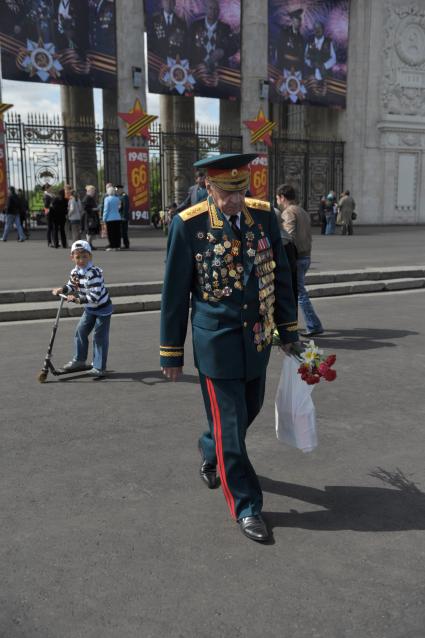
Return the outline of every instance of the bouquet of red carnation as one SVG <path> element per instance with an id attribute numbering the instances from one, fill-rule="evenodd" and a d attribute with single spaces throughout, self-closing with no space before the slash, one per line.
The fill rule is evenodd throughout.
<path id="1" fill-rule="evenodd" d="M 297 371 L 301 375 L 301 379 L 309 385 L 313 385 L 319 383 L 321 379 L 323 379 L 330 382 L 335 380 L 337 373 L 332 367 L 335 363 L 336 359 L 335 353 L 327 357 L 323 356 L 323 350 L 318 349 L 313 340 L 311 340 L 306 346 L 304 350 L 297 355 L 298 360 L 302 363 L 301 364 Z"/>

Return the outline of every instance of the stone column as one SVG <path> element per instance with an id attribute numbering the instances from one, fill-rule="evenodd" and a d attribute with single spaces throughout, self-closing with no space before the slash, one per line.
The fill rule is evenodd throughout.
<path id="1" fill-rule="evenodd" d="M 173 176 L 174 188 L 174 200 L 179 203 L 185 198 L 189 187 L 194 183 L 194 174 L 193 163 L 198 159 L 197 144 L 197 137 L 195 133 L 195 109 L 194 98 L 173 96 L 173 110 L 174 130 L 176 133 L 176 142 L 174 156 Z"/>
<path id="2" fill-rule="evenodd" d="M 116 17 L 118 78 L 118 112 L 127 112 L 131 110 L 137 97 L 141 100 L 142 106 L 146 111 L 146 92 L 145 88 L 146 80 L 144 36 L 145 25 L 143 5 L 139 0 L 128 0 L 116 3 Z M 125 151 L 126 146 L 140 144 L 142 140 L 135 138 L 130 141 L 127 137 L 127 127 L 122 120 L 118 119 L 120 146 L 120 156 L 121 182 L 127 189 L 128 185 Z M 141 68 L 141 86 L 135 89 L 133 85 L 133 67 Z"/>
<path id="3" fill-rule="evenodd" d="M 174 149 L 172 143 L 172 139 L 174 128 L 174 104 L 172 96 L 164 95 L 160 95 L 160 122 L 162 135 L 161 140 L 161 188 L 162 209 L 174 201 L 174 183 L 173 179 L 174 171 Z"/>
<path id="4" fill-rule="evenodd" d="M 261 105 L 267 118 L 268 115 L 268 101 L 260 98 L 260 81 L 268 79 L 268 0 L 245 0 L 242 4 L 242 30 L 241 67 L 242 75 L 241 98 L 241 122 L 255 118 Z M 243 152 L 255 152 L 259 150 L 257 146 L 253 146 L 250 141 L 250 132 L 242 123 Z"/>
<path id="5" fill-rule="evenodd" d="M 219 128 L 220 136 L 235 136 L 240 135 L 241 123 L 241 104 L 239 100 L 235 101 L 220 99 L 220 121 Z"/>
<path id="6" fill-rule="evenodd" d="M 73 87 L 61 86 L 61 97 L 62 115 L 65 128 L 65 139 L 67 174 L 70 184 L 80 192 L 84 191 L 85 185 L 90 184 L 97 186 L 97 167 L 94 108 L 93 89 L 84 87 Z"/>
<path id="7" fill-rule="evenodd" d="M 119 133 L 117 132 L 118 120 L 117 114 L 118 110 L 118 95 L 116 89 L 103 89 L 102 94 L 103 120 L 103 147 L 104 169 L 104 184 L 100 185 L 102 189 L 107 182 L 117 184 L 121 182 L 120 160 L 119 153 Z"/>

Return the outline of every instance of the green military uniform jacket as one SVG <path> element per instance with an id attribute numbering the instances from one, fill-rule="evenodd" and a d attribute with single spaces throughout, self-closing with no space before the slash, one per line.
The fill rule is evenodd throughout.
<path id="1" fill-rule="evenodd" d="M 283 248 L 276 218 L 268 203 L 247 198 L 240 219 L 241 239 L 237 238 L 225 216 L 216 207 L 211 197 L 204 201 L 175 216 L 170 229 L 161 308 L 161 332 L 160 361 L 162 367 L 181 367 L 184 362 L 184 349 L 190 304 L 192 309 L 191 315 L 195 364 L 201 373 L 211 378 L 232 378 L 255 379 L 263 374 L 269 360 L 273 329 L 277 326 L 283 344 L 298 340 L 296 312 L 296 304 L 292 290 L 290 269 Z"/>

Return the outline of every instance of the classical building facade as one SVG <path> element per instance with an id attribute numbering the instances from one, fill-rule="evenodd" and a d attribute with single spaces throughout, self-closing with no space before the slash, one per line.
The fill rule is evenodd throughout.
<path id="1" fill-rule="evenodd" d="M 352 0 L 349 57 L 348 95 L 347 112 L 338 120 L 338 133 L 346 140 L 345 159 L 345 181 L 358 201 L 360 218 L 364 223 L 425 224 L 425 194 L 422 186 L 425 182 L 425 2 L 388 0 Z"/>

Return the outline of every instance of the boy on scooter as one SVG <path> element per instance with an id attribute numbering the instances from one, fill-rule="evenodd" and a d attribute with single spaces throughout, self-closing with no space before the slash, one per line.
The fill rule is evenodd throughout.
<path id="1" fill-rule="evenodd" d="M 63 286 L 52 290 L 53 295 L 66 294 L 68 302 L 84 305 L 84 312 L 78 324 L 74 339 L 74 358 L 63 367 L 63 371 L 70 372 L 77 372 L 87 369 L 86 362 L 88 354 L 88 338 L 93 329 L 93 356 L 92 369 L 88 372 L 97 379 L 105 376 L 109 342 L 110 319 L 113 312 L 113 308 L 108 290 L 104 284 L 103 273 L 101 269 L 92 264 L 92 250 L 90 244 L 86 241 L 80 240 L 73 243 L 71 249 L 71 258 L 75 266 L 71 271 L 68 283 Z"/>

